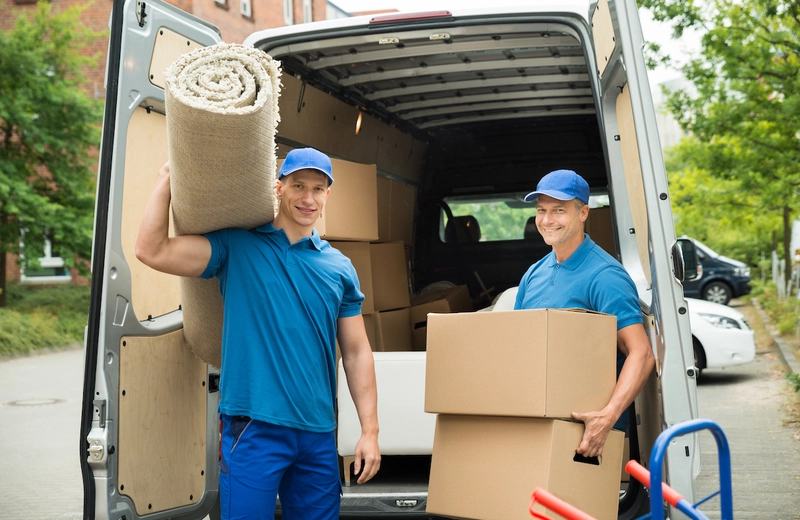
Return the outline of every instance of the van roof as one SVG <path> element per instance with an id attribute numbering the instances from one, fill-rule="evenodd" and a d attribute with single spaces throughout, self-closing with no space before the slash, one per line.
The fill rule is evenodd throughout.
<path id="1" fill-rule="evenodd" d="M 506 124 L 512 120 L 569 116 L 594 116 L 596 112 L 590 72 L 594 70 L 594 55 L 582 43 L 589 35 L 589 2 L 560 4 L 549 1 L 522 7 L 453 10 L 436 16 L 399 20 L 377 16 L 365 16 L 298 25 L 254 33 L 245 43 L 261 49 L 283 62 L 284 71 L 386 122 L 399 127 L 426 141 L 460 128 L 478 125 Z"/>

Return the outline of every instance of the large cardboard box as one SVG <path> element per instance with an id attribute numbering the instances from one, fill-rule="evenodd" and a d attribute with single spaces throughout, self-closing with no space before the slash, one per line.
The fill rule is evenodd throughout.
<path id="1" fill-rule="evenodd" d="M 383 311 L 409 307 L 410 303 L 409 294 L 408 277 L 404 244 L 400 242 L 371 244 L 370 248 L 373 294 L 373 303 L 375 311 Z"/>
<path id="2" fill-rule="evenodd" d="M 373 303 L 373 289 L 372 280 L 373 280 L 371 263 L 370 246 L 369 242 L 331 242 L 331 246 L 341 251 L 344 255 L 350 259 L 358 275 L 361 290 L 365 298 L 362 304 L 362 314 L 369 314 L 375 311 Z"/>
<path id="3" fill-rule="evenodd" d="M 411 334 L 411 330 L 409 324 L 409 308 L 404 308 L 391 311 L 380 312 L 373 314 L 375 325 L 375 336 L 376 340 L 375 351 L 384 352 L 412 351 Z"/>
<path id="4" fill-rule="evenodd" d="M 539 309 L 529 310 L 443 314 L 428 315 L 426 398 L 426 412 L 437 413 L 562 418 L 570 418 L 572 412 L 597 411 L 607 406 L 616 384 L 616 317 L 609 315 L 580 310 Z"/>
<path id="5" fill-rule="evenodd" d="M 416 188 L 412 185 L 384 177 L 378 177 L 378 220 L 379 242 L 403 241 L 406 246 L 412 246 L 414 209 L 416 198 Z"/>
<path id="6" fill-rule="evenodd" d="M 412 343 L 414 350 L 425 350 L 427 334 L 427 317 L 429 313 L 440 313 L 469 312 L 473 311 L 472 302 L 467 285 L 461 285 L 456 287 L 439 290 L 414 298 L 411 303 L 410 312 L 410 324 L 412 331 Z"/>
<path id="7" fill-rule="evenodd" d="M 321 237 L 327 240 L 344 240 L 373 241 L 378 239 L 377 189 L 377 175 L 375 166 L 332 159 L 334 181 L 329 198 L 323 209 L 321 217 L 315 225 Z"/>
<path id="8" fill-rule="evenodd" d="M 592 240 L 612 256 L 616 256 L 616 251 L 611 210 L 610 206 L 590 209 L 588 218 L 585 224 L 585 230 Z"/>
<path id="9" fill-rule="evenodd" d="M 584 424 L 569 421 L 535 418 L 438 415 L 436 425 L 426 513 L 460 518 L 498 520 L 530 519 L 529 506 L 532 492 L 537 485 L 599 520 L 616 520 L 619 498 L 619 470 L 622 456 L 623 432 L 613 431 L 609 434 L 602 456 L 588 463 L 575 460 L 576 449 L 582 439 Z M 547 512 L 548 516 L 559 518 L 555 513 Z"/>

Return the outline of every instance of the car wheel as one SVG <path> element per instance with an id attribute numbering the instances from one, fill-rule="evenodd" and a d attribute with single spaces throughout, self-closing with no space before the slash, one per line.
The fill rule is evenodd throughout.
<path id="1" fill-rule="evenodd" d="M 708 284 L 703 290 L 703 299 L 720 304 L 727 305 L 732 296 L 732 291 L 729 285 L 723 282 L 715 281 Z"/>
<path id="2" fill-rule="evenodd" d="M 702 370 L 706 368 L 706 358 L 703 347 L 697 338 L 693 338 L 693 342 L 694 364 L 697 370 L 696 377 L 698 380 L 702 372 Z"/>

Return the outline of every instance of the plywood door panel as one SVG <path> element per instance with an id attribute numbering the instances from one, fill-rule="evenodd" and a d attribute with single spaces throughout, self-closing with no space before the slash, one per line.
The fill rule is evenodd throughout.
<path id="1" fill-rule="evenodd" d="M 649 283 L 651 282 L 650 263 L 648 240 L 649 230 L 642 176 L 642 171 L 633 117 L 631 101 L 628 85 L 626 83 L 616 101 L 616 111 L 622 154 L 623 165 L 629 201 L 631 208 L 638 251 L 642 269 Z"/>
<path id="2" fill-rule="evenodd" d="M 139 321 L 151 316 L 159 316 L 177 309 L 180 304 L 180 293 L 178 277 L 158 272 L 142 264 L 135 256 L 135 243 L 146 203 L 155 185 L 159 169 L 167 160 L 165 116 L 152 111 L 148 113 L 144 108 L 137 108 L 132 115 L 127 132 L 123 201 L 122 207 L 121 230 L 122 249 L 130 270 L 131 278 L 131 297 L 134 311 Z M 173 234 L 172 225 L 169 232 Z"/>
<path id="3" fill-rule="evenodd" d="M 139 516 L 198 502 L 205 490 L 207 367 L 186 346 L 182 330 L 161 336 L 149 337 L 123 337 L 120 346 L 118 469 L 118 493 L 130 497 Z"/>

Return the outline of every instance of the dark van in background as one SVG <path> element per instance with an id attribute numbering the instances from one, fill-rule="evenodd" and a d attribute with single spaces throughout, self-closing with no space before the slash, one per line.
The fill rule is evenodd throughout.
<path id="1" fill-rule="evenodd" d="M 683 283 L 685 297 L 698 298 L 721 304 L 727 304 L 731 299 L 749 294 L 751 290 L 749 283 L 751 279 L 750 274 L 750 268 L 742 262 L 721 255 L 697 240 L 684 236 L 680 240 L 690 240 L 695 244 L 698 256 L 702 266 L 702 275 L 695 279 Z"/>

